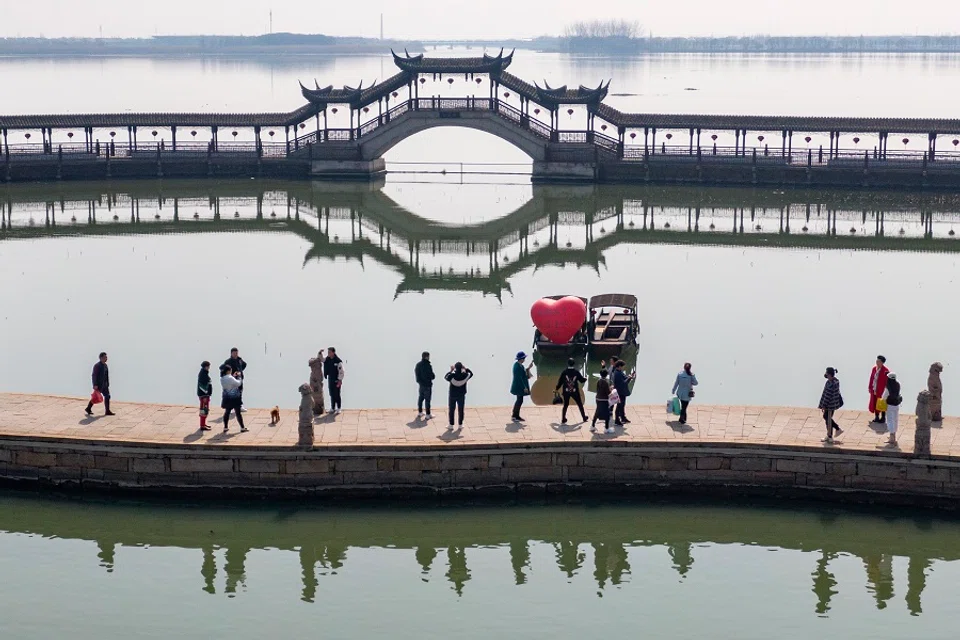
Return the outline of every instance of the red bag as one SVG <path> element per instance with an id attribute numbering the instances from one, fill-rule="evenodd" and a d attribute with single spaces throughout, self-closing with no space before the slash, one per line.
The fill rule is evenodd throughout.
<path id="1" fill-rule="evenodd" d="M 90 400 L 92 404 L 101 404 L 104 400 L 103 396 L 99 390 L 94 390 L 91 396 Z"/>

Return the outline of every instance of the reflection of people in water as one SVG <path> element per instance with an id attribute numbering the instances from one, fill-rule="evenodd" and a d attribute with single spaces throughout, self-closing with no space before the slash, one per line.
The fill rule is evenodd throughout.
<path id="1" fill-rule="evenodd" d="M 813 573 L 813 591 L 817 598 L 816 614 L 825 615 L 830 609 L 830 602 L 833 596 L 839 592 L 836 589 L 837 581 L 832 573 L 829 572 L 828 567 L 829 562 L 837 557 L 836 554 L 823 551 L 820 560 L 818 560 L 816 569 Z"/>
<path id="2" fill-rule="evenodd" d="M 323 568 L 332 569 L 331 573 L 335 573 L 337 569 L 342 568 L 346 553 L 346 548 L 342 546 L 301 545 L 299 554 L 302 572 L 302 600 L 306 602 L 313 602 L 315 597 L 318 584 L 315 569 L 318 562 Z"/>
<path id="3" fill-rule="evenodd" d="M 681 578 L 685 577 L 691 568 L 694 561 L 692 557 L 692 545 L 688 542 L 683 542 L 668 545 L 668 552 L 673 562 L 673 568 L 680 574 Z"/>
<path id="4" fill-rule="evenodd" d="M 212 544 L 206 543 L 202 545 L 203 561 L 201 568 L 201 575 L 204 580 L 204 591 L 210 594 L 216 594 L 215 582 L 217 573 L 216 560 L 214 553 L 214 548 Z"/>
<path id="5" fill-rule="evenodd" d="M 458 596 L 462 596 L 463 588 L 466 582 L 470 580 L 470 574 L 466 564 L 465 552 L 462 547 L 448 547 L 448 561 L 449 567 L 446 576 L 453 585 Z"/>
<path id="6" fill-rule="evenodd" d="M 433 562 L 437 555 L 437 550 L 431 546 L 422 547 L 417 547 L 415 554 L 417 562 L 421 565 L 423 575 L 426 576 L 430 571 Z M 426 581 L 425 576 L 422 580 Z"/>
<path id="7" fill-rule="evenodd" d="M 509 547 L 510 551 L 511 562 L 514 572 L 516 585 L 521 585 L 526 583 L 526 578 L 523 569 L 529 566 L 530 556 L 527 541 L 523 540 L 510 543 Z"/>
<path id="8" fill-rule="evenodd" d="M 879 610 L 885 609 L 888 601 L 894 596 L 892 568 L 892 556 L 885 554 L 872 554 L 863 557 L 867 578 L 868 591 L 873 593 Z"/>
<path id="9" fill-rule="evenodd" d="M 622 544 L 614 543 L 594 543 L 595 565 L 595 577 L 601 590 L 603 589 L 608 578 L 612 585 L 619 585 L 623 580 L 624 574 L 628 574 L 630 570 L 626 550 Z"/>
<path id="10" fill-rule="evenodd" d="M 99 550 L 98 557 L 101 562 L 101 566 L 105 567 L 108 573 L 112 573 L 114 568 L 116 543 L 102 540 L 98 540 L 97 543 Z"/>
<path id="11" fill-rule="evenodd" d="M 930 568 L 931 562 L 926 558 L 915 556 L 910 556 L 909 560 L 907 576 L 908 580 L 908 586 L 907 593 L 905 598 L 908 609 L 913 616 L 919 616 L 922 612 L 921 599 L 921 595 L 925 587 L 926 577 L 926 570 Z"/>
<path id="12" fill-rule="evenodd" d="M 226 547 L 224 571 L 226 575 L 226 582 L 225 593 L 230 594 L 235 594 L 238 585 L 242 585 L 245 589 L 245 561 L 249 548 L 244 546 Z"/>
<path id="13" fill-rule="evenodd" d="M 566 573 L 568 578 L 572 578 L 583 565 L 586 555 L 579 551 L 579 544 L 572 542 L 562 542 L 553 544 L 556 550 L 557 563 L 560 569 Z"/>

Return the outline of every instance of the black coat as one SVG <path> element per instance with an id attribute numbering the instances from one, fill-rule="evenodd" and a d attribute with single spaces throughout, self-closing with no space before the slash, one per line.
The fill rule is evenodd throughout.
<path id="1" fill-rule="evenodd" d="M 893 406 L 898 406 L 902 403 L 901 386 L 899 382 L 895 379 L 888 379 L 886 389 L 888 394 L 887 401 L 888 405 Z"/>
<path id="2" fill-rule="evenodd" d="M 459 398 L 464 398 L 467 392 L 466 382 L 473 378 L 473 372 L 469 369 L 465 368 L 458 372 L 451 371 L 446 374 L 444 379 L 451 383 L 449 389 L 449 397 L 454 399 Z M 454 381 L 461 383 L 460 385 L 454 384 Z"/>
<path id="3" fill-rule="evenodd" d="M 324 361 L 323 368 L 324 377 L 331 381 L 336 382 L 339 378 L 339 370 L 338 365 L 343 361 L 337 356 L 335 355 L 331 357 L 327 357 Z"/>
<path id="4" fill-rule="evenodd" d="M 197 390 L 197 397 L 210 397 L 213 393 L 213 387 L 209 373 L 209 372 L 202 367 L 198 375 Z"/>
<path id="5" fill-rule="evenodd" d="M 93 366 L 92 377 L 92 386 L 97 388 L 102 393 L 108 393 L 110 384 L 109 379 L 109 369 L 106 363 L 98 362 Z"/>
<path id="6" fill-rule="evenodd" d="M 431 363 L 427 360 L 422 360 L 415 366 L 415 375 L 417 383 L 424 386 L 432 386 L 435 375 Z"/>
<path id="7" fill-rule="evenodd" d="M 247 363 L 239 356 L 235 358 L 232 357 L 225 360 L 223 364 L 231 367 L 232 371 L 236 372 L 240 371 L 240 377 L 243 378 L 243 371 L 247 368 Z"/>
<path id="8" fill-rule="evenodd" d="M 582 375 L 580 371 L 571 367 L 569 367 L 562 372 L 555 388 L 570 396 L 579 395 L 581 385 L 587 382 L 586 378 Z"/>

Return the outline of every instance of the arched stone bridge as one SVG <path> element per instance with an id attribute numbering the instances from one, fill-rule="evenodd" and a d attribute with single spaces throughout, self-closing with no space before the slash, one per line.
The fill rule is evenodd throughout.
<path id="1" fill-rule="evenodd" d="M 954 189 L 960 187 L 960 119 L 857 118 L 626 113 L 604 103 L 610 82 L 574 89 L 529 83 L 507 71 L 514 56 L 501 54 L 469 58 L 435 58 L 392 54 L 399 73 L 367 87 L 300 87 L 306 104 L 287 113 L 151 113 L 0 115 L 3 155 L 0 174 L 6 181 L 118 177 L 254 175 L 296 177 L 372 177 L 384 172 L 383 154 L 404 139 L 435 126 L 459 126 L 484 131 L 511 143 L 532 158 L 534 179 L 624 182 L 673 182 L 795 186 L 840 185 Z M 895 150 L 887 150 L 891 133 Z"/>

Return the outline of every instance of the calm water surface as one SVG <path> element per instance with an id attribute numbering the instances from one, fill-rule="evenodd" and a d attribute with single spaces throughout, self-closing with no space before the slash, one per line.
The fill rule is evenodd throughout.
<path id="1" fill-rule="evenodd" d="M 21 639 L 72 638 L 277 637 L 293 633 L 339 638 L 508 637 L 555 638 L 630 636 L 698 638 L 953 638 L 960 618 L 955 586 L 960 577 L 960 528 L 956 522 L 891 513 L 857 514 L 831 508 L 812 511 L 760 508 L 641 505 L 595 505 L 419 508 L 231 507 L 75 502 L 2 494 L 0 504 L 0 613 L 5 637 Z"/>
<path id="2" fill-rule="evenodd" d="M 507 404 L 512 357 L 532 344 L 529 306 L 542 295 L 629 292 L 640 296 L 641 348 L 629 358 L 639 371 L 633 402 L 661 403 L 683 361 L 695 362 L 703 403 L 809 406 L 819 400 L 824 366 L 839 367 L 848 407 L 857 409 L 876 353 L 885 353 L 910 399 L 925 384 L 928 365 L 938 359 L 950 367 L 959 348 L 956 270 L 960 200 L 954 196 L 685 188 L 532 188 L 528 185 L 389 183 L 385 186 L 247 182 L 169 182 L 7 186 L 0 193 L 5 214 L 0 236 L 0 362 L 0 389 L 78 395 L 88 393 L 90 367 L 101 349 L 111 353 L 112 389 L 115 399 L 193 404 L 195 374 L 202 360 L 221 362 L 235 344 L 249 362 L 246 397 L 250 406 L 296 406 L 298 385 L 308 376 L 307 361 L 319 348 L 335 344 L 346 361 L 345 407 L 408 407 L 415 398 L 412 370 L 422 350 L 430 350 L 440 372 L 459 359 L 477 372 L 469 393 L 473 405 Z M 543 361 L 535 369 L 534 401 L 548 403 L 561 366 Z M 946 393 L 946 411 L 960 410 L 956 395 Z"/>

